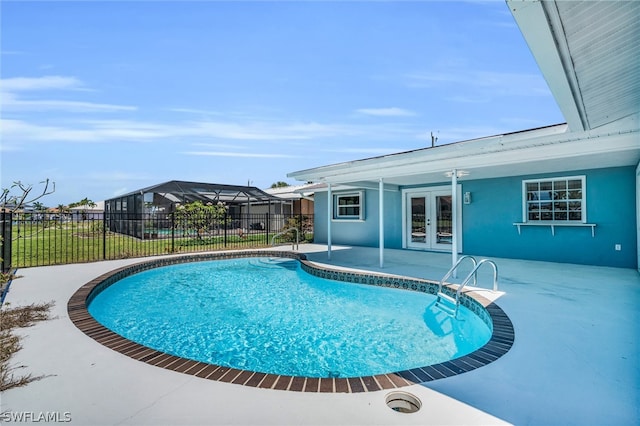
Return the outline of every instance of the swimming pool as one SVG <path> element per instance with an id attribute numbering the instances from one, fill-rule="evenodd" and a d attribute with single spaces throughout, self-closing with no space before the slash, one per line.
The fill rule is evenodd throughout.
<path id="1" fill-rule="evenodd" d="M 374 375 L 439 363 L 468 354 L 483 346 L 491 337 L 491 330 L 477 315 L 462 306 L 457 320 L 434 307 L 435 296 L 424 293 L 330 280 L 314 276 L 303 271 L 297 259 L 257 257 L 240 259 L 220 260 L 165 266 L 126 277 L 98 294 L 89 306 L 89 312 L 104 326 L 133 341 L 176 356 L 241 369 L 273 374 L 312 377 L 353 377 Z"/>
<path id="2" fill-rule="evenodd" d="M 71 320 L 84 332 L 103 344 L 144 362 L 210 379 L 276 389 L 351 392 L 391 388 L 433 380 L 469 371 L 496 360 L 510 348 L 513 341 L 513 328 L 501 309 L 489 302 L 467 295 L 463 296 L 463 325 L 479 320 L 487 333 L 457 329 L 452 319 L 427 315 L 437 284 L 423 280 L 321 268 L 305 260 L 304 256 L 285 252 L 241 252 L 177 257 L 150 261 L 113 271 L 83 286 L 69 301 L 68 308 Z M 273 317 L 274 301 L 266 301 L 265 293 L 274 293 L 276 299 L 281 298 L 271 285 L 229 285 L 229 279 L 221 279 L 231 293 L 220 293 L 220 287 L 206 294 L 202 288 L 189 288 L 194 282 L 192 276 L 201 268 L 246 269 L 248 263 L 253 269 L 252 277 L 269 275 L 273 270 L 278 275 L 310 274 L 324 279 L 315 280 L 285 304 L 289 310 L 278 320 Z M 117 334 L 95 321 L 87 307 L 100 318 L 100 299 L 118 293 L 117 288 L 136 277 L 148 276 L 162 296 L 153 296 L 152 313 L 156 327 L 140 327 L 140 317 L 130 318 L 138 301 L 127 308 L 130 314 L 105 315 L 121 325 L 105 324 L 116 330 Z M 223 316 L 242 317 L 235 325 L 222 323 L 219 317 L 203 317 L 195 331 L 189 331 L 180 319 L 158 319 L 166 312 L 186 311 L 175 306 L 176 298 L 185 298 L 193 294 L 201 311 L 207 305 L 214 312 L 224 305 L 233 307 Z M 445 358 L 432 359 L 413 353 L 430 344 L 412 328 L 416 323 L 420 333 L 429 328 L 431 334 L 449 341 L 444 346 Z M 323 304 L 338 305 L 333 313 L 309 317 L 294 324 L 287 331 L 271 334 L 271 323 L 299 317 L 300 312 L 320 312 Z M 197 340 L 226 342 L 233 348 L 207 347 L 204 355 L 191 353 Z M 277 349 L 294 357 L 282 363 L 265 367 L 251 362 L 278 358 Z M 309 368 L 298 354 L 326 351 L 318 356 L 320 367 Z M 165 330 L 144 343 L 137 334 L 146 328 Z M 368 339 L 372 329 L 386 333 L 391 343 L 380 338 Z M 200 262 L 206 259 L 250 257 L 229 262 Z M 236 331 L 237 323 L 252 323 L 248 330 Z M 157 344 L 157 339 L 173 341 L 174 346 L 166 347 Z M 233 350 L 254 346 L 247 354 L 240 356 Z M 278 284 L 286 294 L 294 292 L 288 284 Z M 354 304 L 354 298 L 372 302 L 370 306 Z M 404 311 L 413 312 L 408 324 L 400 313 Z M 394 308 L 384 314 L 377 308 L 387 304 Z M 333 299 L 324 300 L 319 296 L 328 289 Z M 178 296 L 178 286 L 188 288 L 186 295 Z M 353 336 L 354 328 L 360 329 L 365 338 Z M 259 346 L 253 337 L 268 336 Z M 355 320 L 344 315 L 348 311 L 356 312 Z M 160 285 L 164 277 L 175 285 Z M 393 360 L 392 364 L 380 364 L 386 358 Z M 393 290 L 395 288 L 416 290 L 412 292 Z M 159 326 L 165 320 L 173 327 Z M 243 296 L 233 292 L 242 287 Z M 297 260 L 272 259 L 281 256 Z M 402 294 L 398 301 L 390 294 Z M 320 339 L 312 343 L 309 334 Z M 294 337 L 293 331 L 307 332 Z M 345 328 L 332 328 L 338 322 Z M 158 267 L 180 263 L 171 268 Z M 326 360 L 332 358 L 338 361 L 333 364 Z M 175 337 L 167 340 L 167 332 Z M 218 269 L 214 275 L 224 275 Z M 223 338 L 213 340 L 216 334 Z M 372 305 L 373 311 L 365 314 Z"/>

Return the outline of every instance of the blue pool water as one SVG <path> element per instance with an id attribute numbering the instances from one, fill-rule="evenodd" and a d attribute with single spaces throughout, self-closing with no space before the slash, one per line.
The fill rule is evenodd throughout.
<path id="1" fill-rule="evenodd" d="M 435 296 L 423 293 L 321 279 L 303 272 L 297 260 L 277 258 L 248 258 L 180 264 L 153 269 L 124 278 L 101 292 L 89 305 L 89 312 L 104 326 L 129 339 L 149 347 L 181 357 L 241 369 L 283 375 L 314 377 L 353 377 L 388 373 L 438 363 L 467 354 L 484 345 L 490 339 L 490 329 L 481 319 L 464 307 L 460 308 L 459 319 L 453 319 L 432 306 Z"/>

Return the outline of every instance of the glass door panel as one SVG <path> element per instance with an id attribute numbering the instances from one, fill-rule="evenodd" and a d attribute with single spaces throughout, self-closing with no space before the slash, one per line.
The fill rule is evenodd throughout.
<path id="1" fill-rule="evenodd" d="M 407 192 L 405 200 L 405 222 L 404 247 L 427 250 L 437 250 L 450 251 L 453 245 L 452 198 L 451 191 L 438 189 L 439 190 Z"/>
<path id="2" fill-rule="evenodd" d="M 450 246 L 452 243 L 452 199 L 451 195 L 435 195 L 434 205 L 436 210 L 435 213 L 436 224 L 435 241 L 435 245 L 446 245 Z"/>
<path id="3" fill-rule="evenodd" d="M 428 241 L 427 236 L 426 200 L 424 196 L 412 196 L 410 199 L 410 243 L 424 244 Z"/>
<path id="4" fill-rule="evenodd" d="M 429 230 L 429 200 L 424 193 L 407 194 L 407 215 L 406 219 L 407 227 L 407 235 L 406 237 L 407 247 L 427 249 L 431 243 L 431 236 Z"/>

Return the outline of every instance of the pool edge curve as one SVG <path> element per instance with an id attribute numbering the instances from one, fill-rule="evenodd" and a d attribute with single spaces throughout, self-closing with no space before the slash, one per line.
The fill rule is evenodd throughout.
<path id="1" fill-rule="evenodd" d="M 313 275 L 339 281 L 389 287 L 433 294 L 437 290 L 438 282 L 408 277 L 334 268 L 309 262 L 304 254 L 290 251 L 254 251 L 217 252 L 165 257 L 145 261 L 115 269 L 99 276 L 80 287 L 71 297 L 66 305 L 69 318 L 80 331 L 100 344 L 131 358 L 148 364 L 201 378 L 259 388 L 305 392 L 352 393 L 387 390 L 420 384 L 468 372 L 492 363 L 508 352 L 514 343 L 515 337 L 513 325 L 504 311 L 493 302 L 472 291 L 465 291 L 461 298 L 463 305 L 480 315 L 485 322 L 490 321 L 492 333 L 488 342 L 478 349 L 466 355 L 440 363 L 401 371 L 370 376 L 346 378 L 315 378 L 269 374 L 220 366 L 171 355 L 145 346 L 125 338 L 102 325 L 88 312 L 88 307 L 93 298 L 105 288 L 125 277 L 146 270 L 181 263 L 251 257 L 285 257 L 299 260 L 304 270 Z M 455 292 L 454 288 L 446 286 L 445 292 Z"/>

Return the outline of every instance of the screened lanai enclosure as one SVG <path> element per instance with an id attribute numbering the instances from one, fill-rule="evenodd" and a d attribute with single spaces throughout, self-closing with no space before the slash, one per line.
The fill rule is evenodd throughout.
<path id="1" fill-rule="evenodd" d="M 302 211 L 293 192 L 283 197 L 274 196 L 254 187 L 175 181 L 171 181 L 136 191 L 105 201 L 104 213 L 85 210 L 76 215 L 53 212 L 18 211 L 0 212 L 0 268 L 4 273 L 12 268 L 72 263 L 226 249 L 242 249 L 309 242 L 313 240 L 313 215 Z"/>
<path id="2" fill-rule="evenodd" d="M 292 215 L 292 201 L 273 196 L 256 187 L 180 181 L 174 180 L 145 188 L 105 201 L 105 226 L 109 231 L 128 235 L 142 239 L 154 239 L 185 236 L 189 233 L 211 235 L 231 232 L 242 235 L 260 232 L 276 232 L 286 226 L 288 220 Z M 185 206 L 198 201 L 205 206 L 216 206 L 215 211 L 201 212 L 199 218 L 185 216 L 181 211 Z"/>

